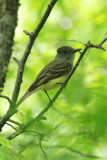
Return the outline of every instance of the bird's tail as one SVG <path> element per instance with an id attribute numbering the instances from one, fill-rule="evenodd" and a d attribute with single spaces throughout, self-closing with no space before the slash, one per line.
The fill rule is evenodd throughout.
<path id="1" fill-rule="evenodd" d="M 18 107 L 26 98 L 30 96 L 29 91 L 27 91 L 17 103 L 16 106 Z"/>

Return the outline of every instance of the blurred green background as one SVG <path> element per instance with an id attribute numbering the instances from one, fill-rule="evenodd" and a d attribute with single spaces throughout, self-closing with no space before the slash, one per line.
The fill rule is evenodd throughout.
<path id="1" fill-rule="evenodd" d="M 87 52 L 75 73 L 70 80 L 67 86 L 54 104 L 44 116 L 48 119 L 42 120 L 35 124 L 29 127 L 29 131 L 35 131 L 39 132 L 43 135 L 42 146 L 47 155 L 49 160 L 88 160 L 91 158 L 82 156 L 71 149 L 73 149 L 85 154 L 91 154 L 103 157 L 107 157 L 107 51 L 105 51 L 94 49 Z M 47 21 L 36 40 L 31 53 L 25 67 L 22 86 L 21 87 L 19 98 L 22 96 L 29 86 L 32 83 L 39 72 L 45 65 L 53 59 L 56 54 L 56 51 L 58 47 L 65 45 L 84 48 L 82 44 L 71 41 L 64 41 L 63 39 L 80 41 L 86 44 L 89 39 L 93 44 L 98 44 L 103 39 L 105 34 L 107 31 L 107 0 L 59 0 L 53 9 Z M 2 136 L 11 134 L 14 130 L 6 124 L 0 138 L 0 140 L 3 145 L 0 149 L 0 160 L 45 160 L 46 158 L 40 148 L 40 136 L 33 132 L 27 132 L 21 135 L 10 142 Z M 20 0 L 21 5 L 18 14 L 18 24 L 15 35 L 13 51 L 13 57 L 21 58 L 25 49 L 26 45 L 28 41 L 28 37 L 22 32 L 25 30 L 32 32 L 37 25 L 47 6 L 50 0 Z M 19 112 L 11 118 L 17 121 L 25 124 L 41 112 L 42 109 L 48 105 L 48 99 L 43 92 L 39 91 L 27 99 L 19 108 Z M 12 58 L 11 58 L 4 90 L 3 94 L 11 97 L 13 91 L 17 70 L 17 65 Z M 2 99 L 0 103 L 1 108 L 0 117 L 4 114 L 8 108 L 8 104 L 6 100 Z M 49 92 L 51 98 L 56 94 L 57 89 Z M 75 63 L 78 58 L 80 53 L 76 54 Z M 107 42 L 103 45 L 107 50 Z"/>

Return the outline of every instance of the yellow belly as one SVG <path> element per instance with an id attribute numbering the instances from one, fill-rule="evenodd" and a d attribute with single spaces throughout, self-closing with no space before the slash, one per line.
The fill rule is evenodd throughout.
<path id="1" fill-rule="evenodd" d="M 47 91 L 55 88 L 61 85 L 60 84 L 60 83 L 64 83 L 68 75 L 69 74 L 65 75 L 56 79 L 52 80 L 51 80 L 45 84 L 42 85 L 37 88 L 36 87 L 36 91 L 40 90 L 44 90 Z M 59 83 L 59 84 L 58 85 L 58 83 Z"/>

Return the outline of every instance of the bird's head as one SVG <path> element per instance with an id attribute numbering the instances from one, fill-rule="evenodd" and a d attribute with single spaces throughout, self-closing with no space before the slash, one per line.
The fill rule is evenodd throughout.
<path id="1" fill-rule="evenodd" d="M 57 49 L 57 54 L 55 58 L 63 59 L 64 60 L 71 62 L 74 60 L 75 54 L 77 52 L 81 50 L 82 49 L 75 49 L 69 46 L 63 46 Z"/>

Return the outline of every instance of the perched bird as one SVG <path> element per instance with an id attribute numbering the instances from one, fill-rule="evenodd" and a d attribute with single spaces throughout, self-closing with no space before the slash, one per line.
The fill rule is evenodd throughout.
<path id="1" fill-rule="evenodd" d="M 81 50 L 82 49 L 75 49 L 69 46 L 63 46 L 57 49 L 57 54 L 53 61 L 52 61 L 45 66 L 40 72 L 33 83 L 31 85 L 22 97 L 18 102 L 16 105 L 18 106 L 28 97 L 35 92 L 39 90 L 43 90 L 47 95 L 50 100 L 48 93 L 47 92 L 47 91 L 57 87 L 63 83 L 66 79 L 71 70 L 72 70 L 74 58 L 75 57 L 75 53 Z"/>

